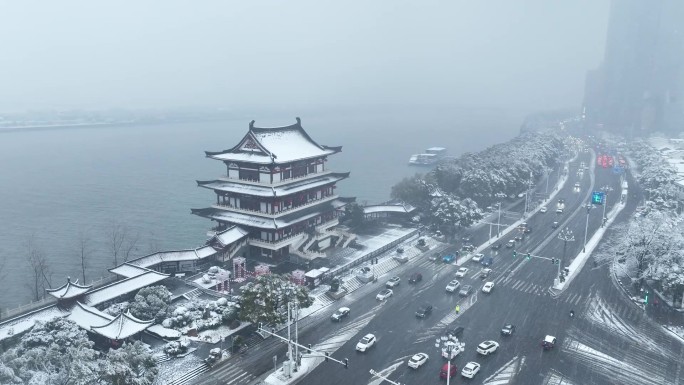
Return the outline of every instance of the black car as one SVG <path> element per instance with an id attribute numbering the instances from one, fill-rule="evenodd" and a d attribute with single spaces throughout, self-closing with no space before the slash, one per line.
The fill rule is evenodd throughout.
<path id="1" fill-rule="evenodd" d="M 463 327 L 459 326 L 448 331 L 447 334 L 460 339 L 463 333 L 464 329 Z"/>
<path id="2" fill-rule="evenodd" d="M 423 304 L 425 305 L 420 306 L 416 312 L 416 317 L 423 318 L 424 318 L 432 312 L 432 305 L 427 304 Z"/>
<path id="3" fill-rule="evenodd" d="M 462 241 L 465 243 L 469 243 L 471 239 L 470 236 L 464 236 L 463 238 L 462 236 Z"/>
<path id="4" fill-rule="evenodd" d="M 471 252 L 476 248 L 471 244 L 464 244 L 461 249 L 467 252 Z"/>
<path id="5" fill-rule="evenodd" d="M 527 226 L 524 229 L 524 233 L 531 233 L 532 230 L 531 227 Z"/>
<path id="6" fill-rule="evenodd" d="M 492 247 L 493 250 L 497 250 L 501 248 L 501 243 L 496 243 L 498 244 L 494 244 Z"/>
<path id="7" fill-rule="evenodd" d="M 411 283 L 416 283 L 422 281 L 422 274 L 420 273 L 413 273 L 410 277 L 408 282 Z"/>
<path id="8" fill-rule="evenodd" d="M 501 330 L 501 335 L 504 336 L 510 336 L 514 333 L 516 329 L 515 325 L 510 324 L 506 324 Z"/>

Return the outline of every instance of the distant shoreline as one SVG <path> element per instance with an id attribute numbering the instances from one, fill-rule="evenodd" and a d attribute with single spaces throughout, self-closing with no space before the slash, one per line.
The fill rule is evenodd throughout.
<path id="1" fill-rule="evenodd" d="M 0 134 L 5 133 L 27 132 L 38 131 L 44 131 L 75 128 L 73 129 L 112 127 L 122 126 L 143 125 L 173 124 L 193 122 L 214 121 L 231 120 L 236 118 L 225 117 L 207 118 L 198 118 L 186 119 L 182 119 L 159 121 L 129 121 L 113 122 L 91 123 L 50 124 L 42 125 L 13 126 L 5 127 L 0 127 Z"/>

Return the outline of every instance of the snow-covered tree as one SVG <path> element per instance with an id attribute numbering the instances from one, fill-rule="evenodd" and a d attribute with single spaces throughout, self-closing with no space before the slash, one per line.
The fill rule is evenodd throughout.
<path id="1" fill-rule="evenodd" d="M 17 377 L 25 384 L 63 384 L 86 385 L 96 382 L 98 377 L 99 353 L 93 349 L 93 343 L 89 340 L 86 332 L 72 322 L 61 318 L 57 318 L 49 322 L 39 323 L 20 340 L 18 344 L 7 351 L 0 357 L 0 361 L 5 365 L 0 367 L 0 375 L 1 383 L 17 383 Z"/>
<path id="2" fill-rule="evenodd" d="M 417 174 L 411 177 L 407 177 L 392 187 L 391 194 L 392 198 L 409 204 L 424 211 L 429 208 L 430 204 L 431 194 L 435 189 L 435 186 L 425 180 L 423 176 L 419 174 Z"/>
<path id="3" fill-rule="evenodd" d="M 451 194 L 441 194 L 432 200 L 431 216 L 432 222 L 438 226 L 446 235 L 451 235 L 455 232 L 457 228 L 462 228 L 469 227 L 473 222 L 482 218 L 482 213 L 475 202 L 469 198 L 461 200 Z"/>
<path id="4" fill-rule="evenodd" d="M 308 289 L 304 287 L 292 283 L 287 276 L 282 276 L 274 274 L 258 276 L 254 282 L 251 282 L 242 287 L 242 299 L 240 311 L 240 319 L 254 323 L 262 322 L 268 324 L 280 324 L 287 321 L 287 304 L 292 301 L 297 300 L 300 308 L 308 308 L 313 302 L 313 298 L 309 296 Z"/>
<path id="5" fill-rule="evenodd" d="M 145 320 L 153 319 L 159 322 L 163 321 L 169 314 L 169 306 L 171 298 L 171 294 L 166 287 L 161 285 L 157 286 L 153 286 L 145 287 L 139 290 L 134 299 L 130 304 L 129 309 L 132 315 L 140 319 Z"/>
<path id="6" fill-rule="evenodd" d="M 156 361 L 148 347 L 139 341 L 125 343 L 118 349 L 111 349 L 108 353 L 105 360 L 103 360 L 100 367 L 101 377 L 106 383 L 114 385 L 147 385 L 152 384 L 157 373 Z"/>

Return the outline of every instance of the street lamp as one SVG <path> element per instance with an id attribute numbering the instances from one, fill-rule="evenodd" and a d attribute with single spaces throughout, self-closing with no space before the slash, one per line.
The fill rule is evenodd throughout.
<path id="1" fill-rule="evenodd" d="M 586 247 L 588 231 L 589 214 L 590 210 L 594 207 L 590 204 L 586 204 L 587 214 L 585 228 L 584 242 L 582 251 L 583 253 L 586 252 Z"/>
<path id="2" fill-rule="evenodd" d="M 447 385 L 451 384 L 450 383 L 451 371 L 450 367 L 451 367 L 452 352 L 455 346 L 455 345 L 448 344 L 446 347 L 448 355 L 447 359 L 448 363 L 447 372 L 446 378 L 447 376 Z"/>
<path id="3" fill-rule="evenodd" d="M 571 242 L 575 241 L 574 234 L 573 236 L 572 230 L 566 227 L 566 228 L 560 231 L 558 235 L 558 239 L 562 240 L 564 242 L 563 253 L 563 259 L 558 261 L 558 278 L 560 282 L 561 272 L 561 265 L 563 260 L 565 259 L 566 255 L 567 242 Z"/>

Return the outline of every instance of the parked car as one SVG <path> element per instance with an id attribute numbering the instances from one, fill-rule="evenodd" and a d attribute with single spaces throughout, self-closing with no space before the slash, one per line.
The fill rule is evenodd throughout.
<path id="1" fill-rule="evenodd" d="M 408 366 L 414 369 L 417 369 L 426 363 L 429 358 L 429 356 L 425 353 L 417 353 L 410 358 L 408 362 Z"/>
<path id="2" fill-rule="evenodd" d="M 514 333 L 516 329 L 515 325 L 511 324 L 506 324 L 501 330 L 501 335 L 504 336 L 510 336 Z"/>
<path id="3" fill-rule="evenodd" d="M 444 255 L 442 258 L 443 262 L 448 263 L 450 263 L 454 261 L 455 260 L 455 256 L 452 254 L 447 254 L 449 255 Z"/>
<path id="4" fill-rule="evenodd" d="M 484 258 L 484 254 L 480 253 L 477 253 L 479 254 L 475 254 L 472 258 L 472 261 L 477 262 L 479 262 Z"/>
<path id="5" fill-rule="evenodd" d="M 485 293 L 491 293 L 494 287 L 494 282 L 491 281 L 486 283 L 485 284 L 482 289 L 482 292 Z"/>
<path id="6" fill-rule="evenodd" d="M 544 350 L 548 350 L 553 349 L 556 343 L 556 337 L 549 335 L 547 335 L 542 342 L 542 346 Z"/>
<path id="7" fill-rule="evenodd" d="M 455 280 L 450 281 L 448 285 L 446 287 L 446 291 L 450 293 L 452 293 L 456 291 L 460 287 L 460 283 L 458 280 L 454 279 Z"/>
<path id="8" fill-rule="evenodd" d="M 398 286 L 400 283 L 400 277 L 396 276 L 394 276 L 387 281 L 386 286 L 388 288 L 392 288 Z"/>
<path id="9" fill-rule="evenodd" d="M 342 318 L 349 316 L 350 312 L 350 308 L 346 307 L 340 307 L 336 312 L 331 315 L 331 319 L 334 321 L 338 321 L 338 322 L 342 320 Z"/>
<path id="10" fill-rule="evenodd" d="M 457 365 L 453 364 L 445 363 L 442 367 L 440 371 L 440 378 L 443 379 L 454 377 L 458 371 Z"/>
<path id="11" fill-rule="evenodd" d="M 546 213 L 548 209 L 546 208 L 548 207 L 545 206 L 541 207 L 540 212 L 541 213 Z"/>
<path id="12" fill-rule="evenodd" d="M 464 285 L 459 292 L 459 295 L 462 296 L 468 296 L 472 291 L 472 286 L 470 285 Z"/>
<path id="13" fill-rule="evenodd" d="M 426 304 L 420 306 L 416 312 L 416 317 L 420 318 L 424 318 L 430 314 L 431 314 L 432 310 L 432 305 Z"/>
<path id="14" fill-rule="evenodd" d="M 458 269 L 456 273 L 456 277 L 464 277 L 468 272 L 468 268 L 462 267 Z"/>
<path id="15" fill-rule="evenodd" d="M 390 289 L 385 289 L 376 295 L 376 300 L 381 300 L 379 301 L 385 300 L 392 296 L 393 295 L 393 291 Z"/>
<path id="16" fill-rule="evenodd" d="M 374 334 L 370 333 L 366 335 L 357 343 L 356 348 L 357 351 L 364 352 L 375 345 L 376 341 L 376 338 Z"/>
<path id="17" fill-rule="evenodd" d="M 478 345 L 477 349 L 476 350 L 478 354 L 485 355 L 485 356 L 494 353 L 498 349 L 499 345 L 497 342 L 491 340 L 487 340 Z"/>
<path id="18" fill-rule="evenodd" d="M 461 372 L 462 377 L 471 378 L 471 379 L 479 372 L 480 368 L 480 364 L 479 364 L 475 362 L 468 362 L 463 368 Z"/>
<path id="19" fill-rule="evenodd" d="M 422 274 L 420 273 L 414 273 L 410 276 L 409 281 L 409 283 L 416 283 L 422 281 Z"/>

